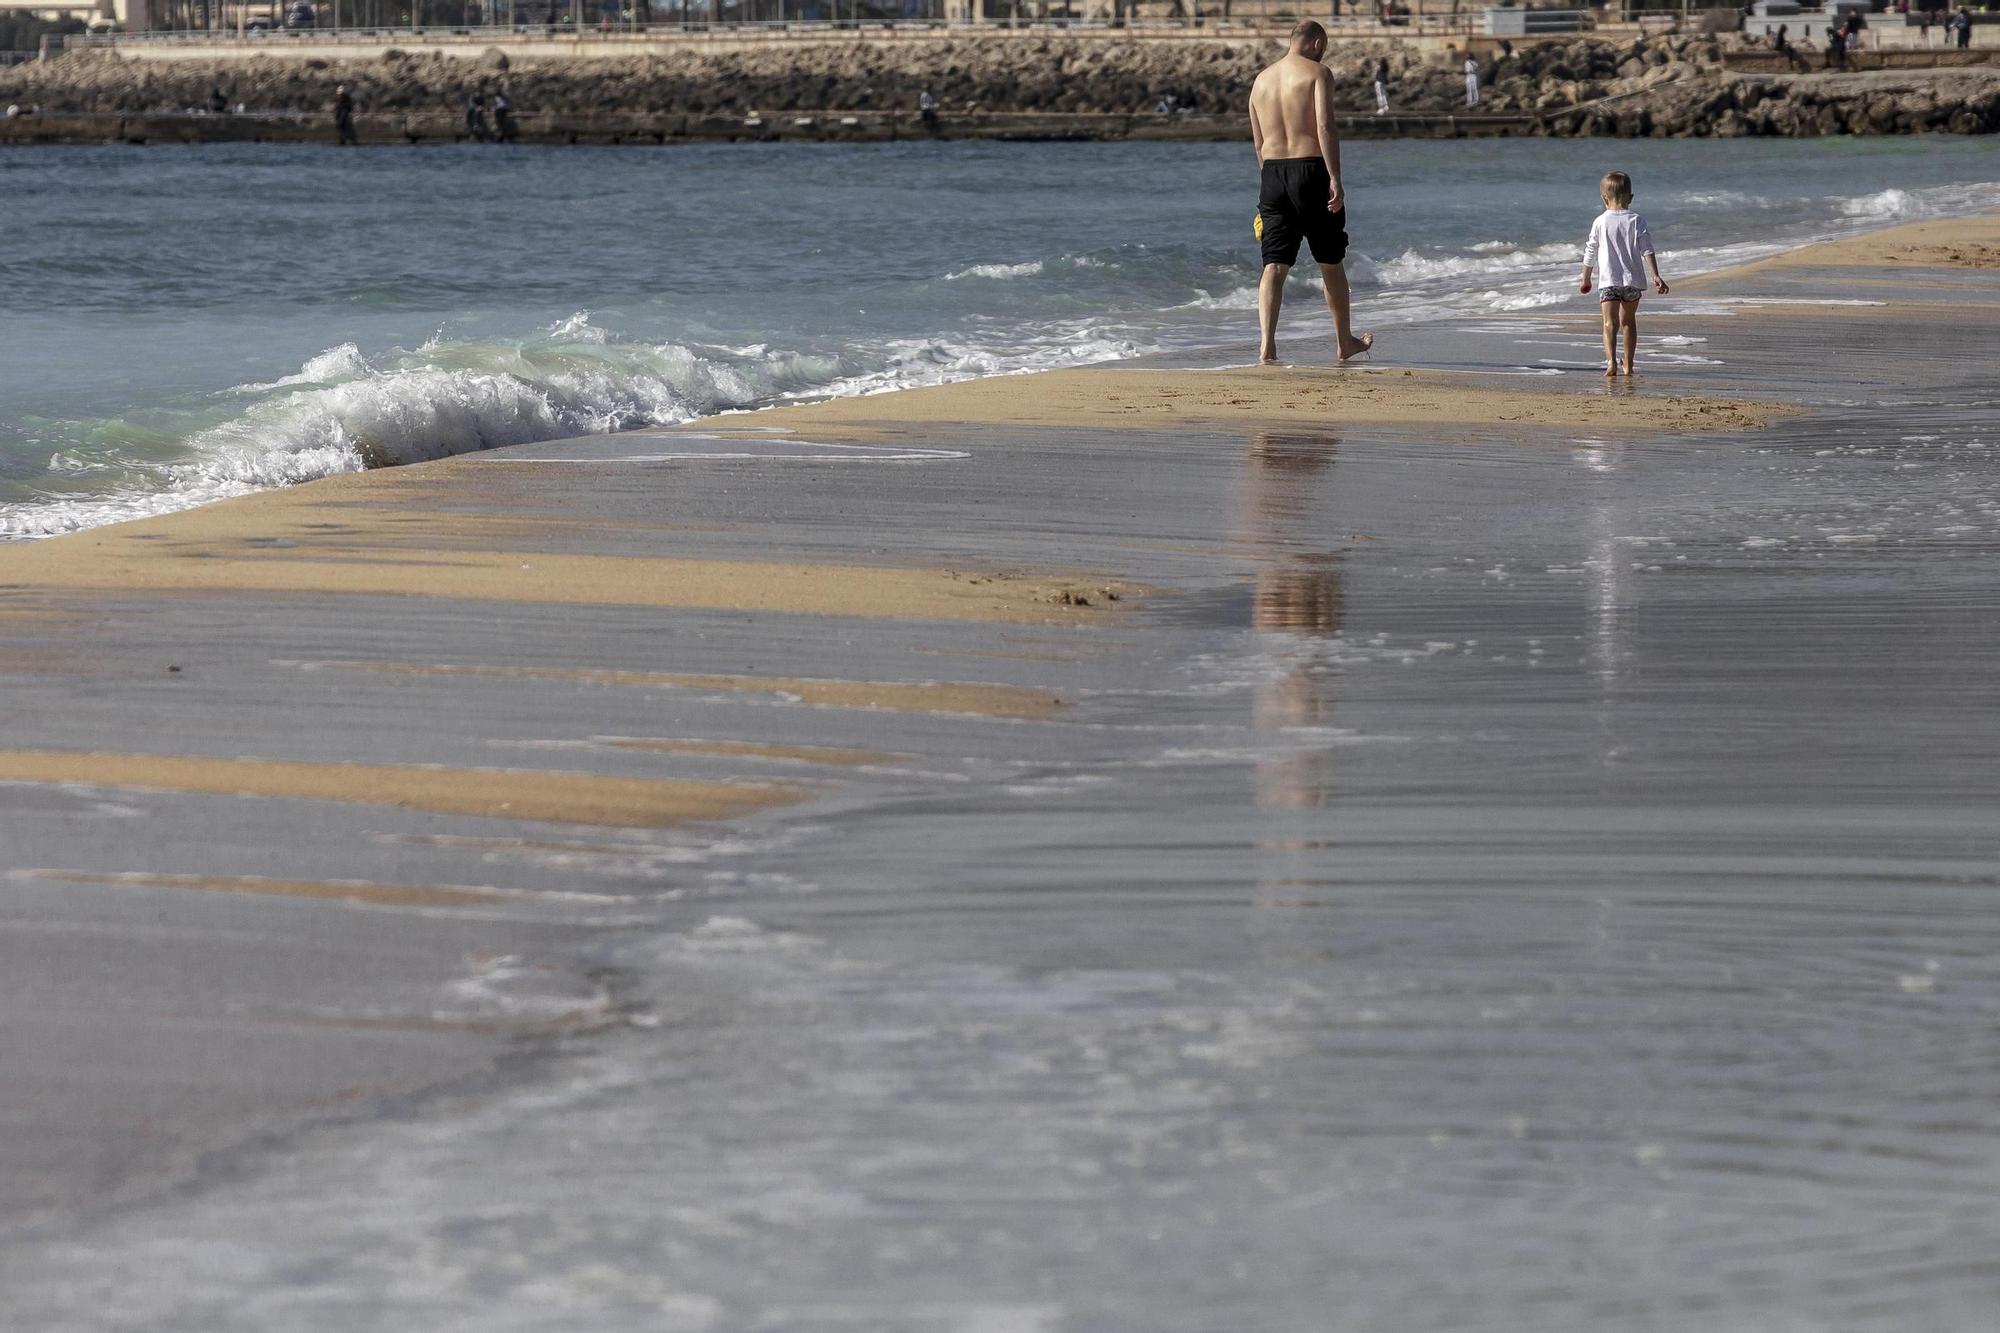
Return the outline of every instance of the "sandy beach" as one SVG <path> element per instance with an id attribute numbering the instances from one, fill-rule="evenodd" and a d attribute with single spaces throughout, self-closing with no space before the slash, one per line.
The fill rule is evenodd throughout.
<path id="1" fill-rule="evenodd" d="M 552 1327 L 1190 1328 L 1224 1309 L 1259 1327 L 1304 1327 L 1360 1263 L 1381 1299 L 1353 1307 L 1352 1329 L 1455 1326 L 1483 1307 L 1559 1330 L 1621 1326 L 1615 1288 L 1652 1312 L 1718 1262 L 1745 1266 L 1701 1305 L 1734 1327 L 1784 1315 L 1844 1328 L 1962 1328 L 1991 1295 L 1990 1220 L 1967 1204 L 1950 1227 L 1928 1201 L 1992 1188 L 1982 1057 L 2000 1001 L 1991 914 L 1963 893 L 1992 882 L 1993 495 L 1966 347 L 1964 322 L 2000 311 L 2000 218 L 1874 232 L 1690 282 L 1647 307 L 1648 333 L 1700 338 L 1701 365 L 1646 355 L 1635 383 L 1473 371 L 1399 363 L 1394 337 L 1363 367 L 1087 368 L 848 398 L 347 475 L 41 542 L 0 544 L 5 819 L 0 1274 L 22 1327 L 84 1330 L 117 1290 L 118 1328 L 442 1326 L 515 1301 Z M 1498 319 L 1477 337 L 1591 343 L 1593 314 L 1581 304 Z M 1489 1242 L 1518 1226 L 1569 1275 L 1509 1286 Z M 1837 336 L 1856 352 L 1833 379 L 1797 353 Z M 1957 1079 L 1965 1106 L 1931 1106 L 1911 1090 Z M 1242 1242 L 1235 1275 L 1202 1262 L 1225 1236 Z M 560 1103 L 565 1148 L 522 1107 Z M 1876 1248 L 1927 1247 L 1928 1278 Z M 1730 1154 L 1755 1137 L 1771 1155 L 1735 1174 Z M 644 1167 L 590 1166 L 613 1143 Z M 1761 1231 L 1763 1258 L 1718 1256 Z"/>

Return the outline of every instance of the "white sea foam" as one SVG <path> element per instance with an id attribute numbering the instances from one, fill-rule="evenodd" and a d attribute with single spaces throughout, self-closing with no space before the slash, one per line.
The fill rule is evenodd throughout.
<path id="1" fill-rule="evenodd" d="M 1111 266 L 1106 261 L 1085 255 L 1063 255 L 1049 260 L 1037 260 L 1014 263 L 982 263 L 945 275 L 946 281 L 980 278 L 1000 280 L 1041 275 L 1054 271 L 1092 269 L 1103 269 Z"/>
<path id="2" fill-rule="evenodd" d="M 1475 254 L 1422 254 L 1412 249 L 1386 261 L 1375 261 L 1361 255 L 1359 264 L 1349 263 L 1356 276 L 1387 286 L 1471 276 L 1487 278 L 1512 272 L 1557 266 L 1581 261 L 1581 246 L 1564 242 L 1546 245 L 1497 251 L 1475 246 Z"/>
<path id="3" fill-rule="evenodd" d="M 1258 297 L 1258 288 L 1253 283 L 1216 294 L 1203 294 L 1188 301 L 1176 308 L 1186 310 L 1223 311 L 1255 310 Z"/>
<path id="4" fill-rule="evenodd" d="M 1012 264 L 980 264 L 946 275 L 946 282 L 971 278 L 1004 279 L 1041 274 L 1044 270 L 1044 261 L 1038 260 Z"/>
<path id="5" fill-rule="evenodd" d="M 1911 211 L 1913 204 L 1912 196 L 1903 189 L 1889 188 L 1873 194 L 1841 201 L 1840 208 L 1842 213 L 1850 217 L 1876 219 L 1901 217 Z"/>
<path id="6" fill-rule="evenodd" d="M 350 342 L 328 350 L 308 359 L 298 372 L 269 382 L 245 384 L 226 391 L 230 395 L 249 395 L 288 387 L 329 383 L 364 375 L 369 371 L 367 361 L 356 344 Z"/>
<path id="7" fill-rule="evenodd" d="M 1740 191 L 1721 190 L 1717 191 L 1688 191 L 1670 196 L 1673 203 L 1700 208 L 1722 208 L 1739 209 L 1771 206 L 1772 200 Z"/>

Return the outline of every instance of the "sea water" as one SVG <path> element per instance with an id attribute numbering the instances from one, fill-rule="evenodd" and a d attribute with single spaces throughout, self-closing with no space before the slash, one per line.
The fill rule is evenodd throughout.
<path id="1" fill-rule="evenodd" d="M 47 148 L 0 155 L 0 537 L 43 536 L 345 471 L 818 397 L 1208 348 L 1254 346 L 1254 163 L 1247 144 L 919 144 L 856 146 L 718 145 L 667 150 L 456 147 L 332 153 L 311 147 Z M 2000 146 L 1982 139 L 1358 142 L 1345 146 L 1356 310 L 1366 328 L 1549 305 L 1569 297 L 1600 174 L 1612 166 L 1631 172 L 1669 274 L 1684 275 L 1848 231 L 2000 204 Z M 1324 335 L 1319 299 L 1296 282 L 1285 339 Z"/>

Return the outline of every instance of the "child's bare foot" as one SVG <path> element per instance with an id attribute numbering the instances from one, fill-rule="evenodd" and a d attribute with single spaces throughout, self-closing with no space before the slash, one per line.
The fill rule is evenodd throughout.
<path id="1" fill-rule="evenodd" d="M 1373 332 L 1354 337 L 1350 336 L 1340 343 L 1339 361 L 1345 363 L 1370 351 L 1374 341 Z"/>

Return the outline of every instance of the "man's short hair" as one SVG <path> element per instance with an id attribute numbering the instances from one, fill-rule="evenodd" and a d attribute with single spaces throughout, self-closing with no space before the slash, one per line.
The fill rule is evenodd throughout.
<path id="1" fill-rule="evenodd" d="M 1303 19 L 1291 30 L 1291 45 L 1298 46 L 1325 41 L 1326 31 L 1319 22 L 1309 19 Z"/>

